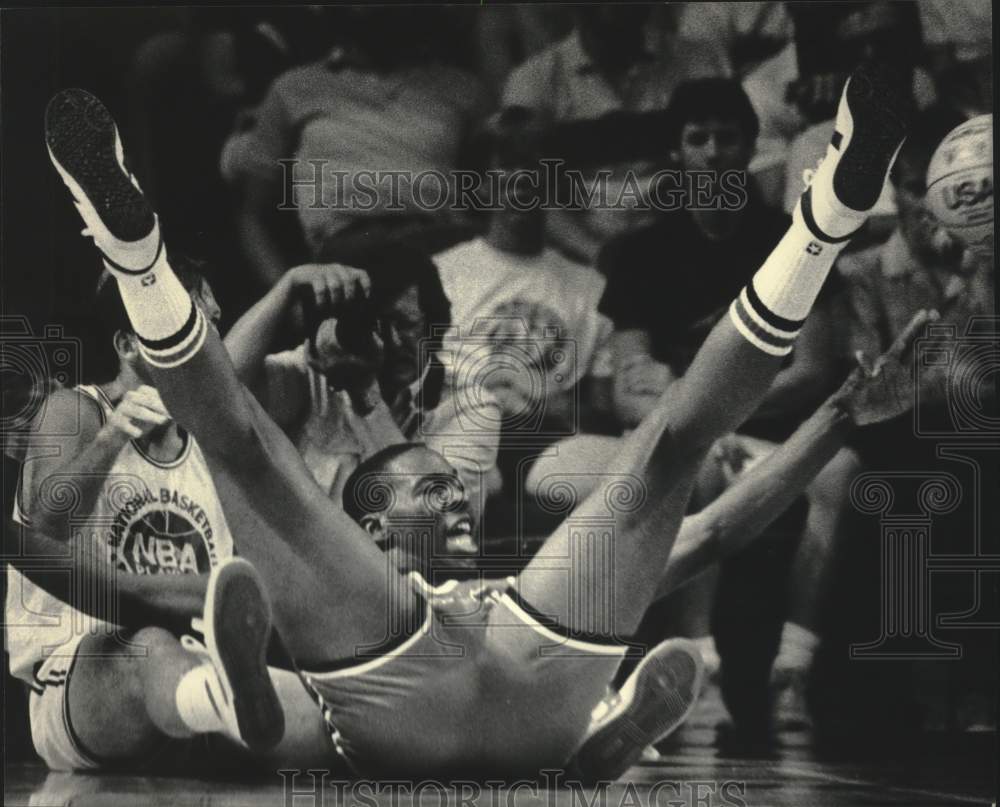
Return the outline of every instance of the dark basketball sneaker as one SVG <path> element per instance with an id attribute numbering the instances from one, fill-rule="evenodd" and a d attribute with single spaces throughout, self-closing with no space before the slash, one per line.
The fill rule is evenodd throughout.
<path id="1" fill-rule="evenodd" d="M 84 234 L 92 237 L 100 250 L 118 270 L 141 273 L 154 262 L 161 246 L 157 219 L 135 179 L 126 166 L 122 144 L 115 122 L 100 100 L 83 89 L 62 90 L 51 99 L 46 109 L 45 126 L 46 143 L 51 161 L 73 196 L 75 205 L 86 225 Z"/>
<path id="2" fill-rule="evenodd" d="M 661 643 L 639 664 L 616 695 L 595 710 L 595 728 L 576 754 L 573 768 L 591 780 L 615 780 L 641 759 L 647 747 L 664 739 L 684 722 L 696 703 L 704 679 L 704 666 L 696 644 L 686 639 L 672 639 Z"/>
<path id="3" fill-rule="evenodd" d="M 803 212 L 808 221 L 813 210 L 821 220 L 825 211 L 849 219 L 857 219 L 873 207 L 881 194 L 892 165 L 905 137 L 908 105 L 895 77 L 890 70 L 876 66 L 866 66 L 857 69 L 848 80 L 841 97 L 835 122 L 835 129 L 825 157 L 811 178 L 803 206 Z"/>
<path id="4" fill-rule="evenodd" d="M 284 731 L 284 715 L 267 668 L 266 656 L 271 630 L 271 608 L 259 574 L 248 561 L 231 558 L 213 569 L 208 586 L 203 623 L 205 645 L 218 679 L 209 684 L 212 701 L 227 727 L 228 733 L 254 751 L 265 751 L 274 747 L 282 738 Z"/>

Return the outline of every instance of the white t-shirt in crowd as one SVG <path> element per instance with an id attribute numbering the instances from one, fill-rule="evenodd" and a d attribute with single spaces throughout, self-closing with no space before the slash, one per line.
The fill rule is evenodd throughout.
<path id="1" fill-rule="evenodd" d="M 497 249 L 481 237 L 458 244 L 434 257 L 446 293 L 451 302 L 452 324 L 451 339 L 461 342 L 461 352 L 452 352 L 453 360 L 464 354 L 464 367 L 477 367 L 469 376 L 490 384 L 491 376 L 514 375 L 537 390 L 569 390 L 585 375 L 604 376 L 611 374 L 605 346 L 612 327 L 610 321 L 596 310 L 605 286 L 605 278 L 593 268 L 573 261 L 551 248 L 528 257 Z M 496 359 L 490 368 L 482 363 L 488 354 Z M 455 367 L 456 376 L 463 377 L 463 372 Z"/>

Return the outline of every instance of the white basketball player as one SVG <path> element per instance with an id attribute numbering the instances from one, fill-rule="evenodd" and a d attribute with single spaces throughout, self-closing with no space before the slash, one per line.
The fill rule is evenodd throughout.
<path id="1" fill-rule="evenodd" d="M 205 460 L 195 439 L 171 419 L 151 381 L 113 279 L 106 275 L 98 290 L 94 320 L 103 328 L 103 346 L 114 349 L 116 364 L 99 383 L 58 390 L 49 396 L 32 432 L 35 436 L 26 453 L 14 514 L 14 519 L 78 548 L 81 542 L 97 542 L 121 574 L 202 576 L 233 555 L 233 541 Z M 236 717 L 226 712 L 224 686 L 202 653 L 188 651 L 169 631 L 152 627 L 133 633 L 90 617 L 54 598 L 10 567 L 6 607 L 7 646 L 12 674 L 28 683 L 31 731 L 36 750 L 51 769 L 89 769 L 119 765 L 162 768 L 191 746 L 166 740 L 225 729 Z M 176 261 L 180 277 L 207 320 L 215 323 L 221 314 L 207 283 L 192 269 Z M 275 673 L 281 687 L 291 692 L 284 709 L 294 714 L 296 694 L 312 714 L 312 703 L 293 673 Z M 111 599 L 112 591 L 77 592 L 78 596 Z M 206 691 L 213 693 L 219 709 L 212 709 Z"/>

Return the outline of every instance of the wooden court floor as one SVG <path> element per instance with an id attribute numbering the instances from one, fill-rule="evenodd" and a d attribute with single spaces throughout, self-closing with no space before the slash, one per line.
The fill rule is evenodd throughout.
<path id="1" fill-rule="evenodd" d="M 285 787 L 279 773 L 258 772 L 255 778 L 219 780 L 136 776 L 48 773 L 42 765 L 19 764 L 6 767 L 3 804 L 12 807 L 145 807 L 411 807 L 580 807 L 814 807 L 867 807 L 874 804 L 925 807 L 932 805 L 990 805 L 996 801 L 997 744 L 992 732 L 925 736 L 904 754 L 885 748 L 876 759 L 853 744 L 820 753 L 814 750 L 808 733 L 783 733 L 771 751 L 734 754 L 720 749 L 710 706 L 703 703 L 687 725 L 662 748 L 662 761 L 637 765 L 619 781 L 594 790 L 563 786 L 537 789 L 486 787 L 477 792 L 434 786 L 413 794 L 411 785 L 388 786 L 380 794 L 363 785 L 359 790 L 339 789 L 331 782 L 309 794 L 311 779 L 301 776 L 294 781 L 298 796 Z"/>

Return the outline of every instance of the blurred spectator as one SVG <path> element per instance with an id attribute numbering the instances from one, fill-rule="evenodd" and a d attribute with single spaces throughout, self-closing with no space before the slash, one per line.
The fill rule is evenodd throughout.
<path id="1" fill-rule="evenodd" d="M 223 173 L 236 191 L 242 249 L 258 281 L 271 286 L 289 263 L 275 231 L 275 209 L 286 199 L 295 207 L 309 257 L 316 259 L 339 242 L 354 240 L 372 243 L 433 227 L 445 214 L 431 215 L 414 199 L 410 177 L 422 171 L 446 172 L 458 166 L 465 135 L 484 113 L 485 95 L 475 77 L 444 63 L 441 56 L 449 51 L 443 10 L 418 7 L 326 9 L 324 18 L 337 25 L 337 46 L 323 59 L 284 74 L 275 81 L 251 119 L 228 142 L 222 158 Z M 395 188 L 370 174 L 381 171 L 407 172 Z M 293 166 L 286 177 L 282 160 Z"/>
<path id="2" fill-rule="evenodd" d="M 500 98 L 505 83 L 512 70 L 523 62 L 567 35 L 572 25 L 572 17 L 568 8 L 554 4 L 512 4 L 508 5 L 483 5 L 477 11 L 477 33 L 481 74 L 496 98 Z"/>
<path id="3" fill-rule="evenodd" d="M 932 66 L 940 69 L 952 64 L 974 64 L 989 63 L 992 58 L 992 3 L 986 0 L 917 0 L 925 44 L 930 52 Z"/>
<path id="4" fill-rule="evenodd" d="M 507 83 L 503 97 L 504 106 L 525 106 L 539 111 L 554 121 L 592 119 L 616 111 L 646 112 L 665 108 L 675 87 L 686 79 L 725 74 L 725 60 L 716 49 L 680 38 L 647 23 L 651 6 L 604 4 L 574 8 L 574 28 L 566 38 L 542 51 L 514 70 Z M 547 222 L 548 237 L 562 250 L 584 262 L 593 263 L 602 244 L 610 236 L 632 228 L 642 219 L 635 210 L 554 212 Z M 629 168 L 641 177 L 653 171 L 652 164 L 633 164 L 614 166 L 613 182 L 608 191 L 613 196 Z"/>
<path id="5" fill-rule="evenodd" d="M 682 5 L 678 22 L 678 32 L 681 38 L 703 43 L 709 47 L 720 48 L 727 58 L 729 70 L 737 76 L 745 76 L 765 60 L 773 56 L 791 40 L 793 35 L 792 22 L 783 2 L 766 1 L 738 2 L 686 3 Z"/>
<path id="6" fill-rule="evenodd" d="M 682 374 L 711 328 L 786 231 L 790 219 L 780 211 L 763 205 L 749 184 L 739 209 L 693 209 L 688 197 L 680 209 L 658 212 L 654 224 L 611 240 L 601 252 L 598 264 L 608 281 L 598 309 L 611 319 L 612 408 L 622 428 L 632 429 L 648 414 L 672 380 Z M 744 171 L 753 153 L 758 123 L 746 95 L 734 79 L 708 78 L 689 82 L 678 87 L 664 117 L 669 121 L 666 144 L 678 165 L 690 171 Z M 545 476 L 572 467 L 586 472 L 599 470 L 618 449 L 619 438 L 587 435 L 560 442 L 558 456 L 541 458 L 533 469 L 528 483 L 533 486 Z M 807 324 L 801 336 L 808 341 L 811 332 Z"/>
<path id="7" fill-rule="evenodd" d="M 606 282 L 595 269 L 571 260 L 544 244 L 544 212 L 538 204 L 545 189 L 525 190 L 514 186 L 517 199 L 501 199 L 504 208 L 491 213 L 485 235 L 462 243 L 434 257 L 451 304 L 458 364 L 475 370 L 478 381 L 495 393 L 512 440 L 570 433 L 581 427 L 579 406 L 593 402 L 593 395 L 581 395 L 580 382 L 591 382 L 600 371 L 598 358 L 610 332 L 610 322 L 596 310 Z M 490 128 L 491 169 L 498 171 L 540 170 L 538 146 L 539 116 L 524 108 L 509 108 L 495 117 Z M 501 451 L 502 467 L 514 469 L 516 451 Z"/>
<path id="8" fill-rule="evenodd" d="M 918 0 L 918 4 L 926 50 L 927 64 L 935 83 L 937 97 L 971 117 L 991 111 L 993 106 L 992 4 L 987 0 L 963 0 L 959 2 L 945 2 L 941 0 Z"/>
<path id="9" fill-rule="evenodd" d="M 851 308 L 851 347 L 872 356 L 890 343 L 907 323 L 907 313 L 919 308 L 936 309 L 942 317 L 936 327 L 953 323 L 962 335 L 970 316 L 994 314 L 993 267 L 990 262 L 975 261 L 937 223 L 926 202 L 926 172 L 933 152 L 947 134 L 964 119 L 958 112 L 933 107 L 920 115 L 902 148 L 891 175 L 899 216 L 898 225 L 885 244 L 843 257 L 837 266 L 849 284 Z M 940 405 L 945 403 L 948 367 L 921 369 L 921 404 Z"/>
<path id="10" fill-rule="evenodd" d="M 232 327 L 225 341 L 238 373 L 272 417 L 289 434 L 321 488 L 339 502 L 344 481 L 360 462 L 386 446 L 403 442 L 423 442 L 446 457 L 458 471 L 475 514 L 479 517 L 482 482 L 492 471 L 496 462 L 498 410 L 490 394 L 452 389 L 452 381 L 439 362 L 430 360 L 425 340 L 450 325 L 450 308 L 433 261 L 420 253 L 398 246 L 384 246 L 335 254 L 344 264 L 309 264 L 290 269 L 268 293 Z M 294 332 L 294 317 L 301 302 L 307 310 L 305 342 L 293 349 L 280 351 L 282 336 Z"/>
<path id="11" fill-rule="evenodd" d="M 787 228 L 790 219 L 783 213 L 763 205 L 751 184 L 745 184 L 745 198 L 739 209 L 693 209 L 689 198 L 683 208 L 659 213 L 655 224 L 609 242 L 600 255 L 599 266 L 609 280 L 599 309 L 613 320 L 615 330 L 611 342 L 615 376 L 614 399 L 617 414 L 624 427 L 635 427 L 646 415 L 672 379 L 682 374 L 713 324 L 774 247 Z M 744 172 L 753 154 L 758 128 L 756 116 L 738 81 L 713 77 L 689 82 L 677 88 L 668 110 L 673 128 L 668 145 L 681 168 L 687 171 Z"/>
<path id="12" fill-rule="evenodd" d="M 169 241 L 190 252 L 208 256 L 221 268 L 219 293 L 229 308 L 241 309 L 250 302 L 245 299 L 248 285 L 233 282 L 240 268 L 232 247 L 235 231 L 229 196 L 218 170 L 219 153 L 241 110 L 258 102 L 273 77 L 315 51 L 315 10 L 300 8 L 192 8 L 178 10 L 178 23 L 148 38 L 136 50 L 125 75 L 128 95 L 126 133 L 134 170 L 155 205 Z"/>

